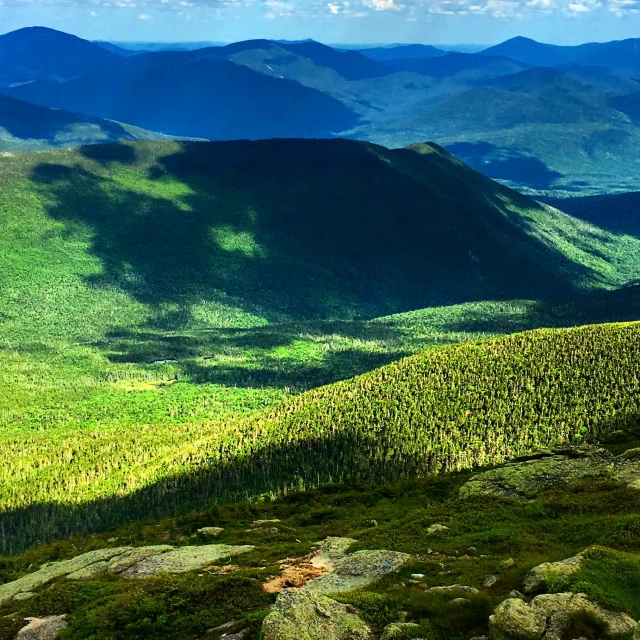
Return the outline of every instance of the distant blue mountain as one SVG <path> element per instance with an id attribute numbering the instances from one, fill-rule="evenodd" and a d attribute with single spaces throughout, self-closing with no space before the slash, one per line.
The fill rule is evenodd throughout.
<path id="1" fill-rule="evenodd" d="M 532 65 L 543 66 L 556 66 L 568 64 L 591 65 L 607 67 L 623 71 L 632 75 L 640 75 L 640 39 L 631 39 L 601 43 L 589 43 L 576 46 L 563 46 L 544 44 L 528 38 L 517 37 L 485 50 L 480 54 L 493 56 L 500 55 Z"/>
<path id="2" fill-rule="evenodd" d="M 393 61 L 405 59 L 419 59 L 439 57 L 444 55 L 448 52 L 433 46 L 418 44 L 410 44 L 408 45 L 397 45 L 359 49 L 360 53 L 375 61 Z"/>
<path id="3" fill-rule="evenodd" d="M 110 69 L 120 61 L 121 57 L 115 53 L 78 37 L 44 27 L 32 27 L 22 29 L 0 36 L 0 85 L 12 82 L 24 82 L 44 78 L 52 78 L 63 80 L 90 73 L 99 73 Z"/>

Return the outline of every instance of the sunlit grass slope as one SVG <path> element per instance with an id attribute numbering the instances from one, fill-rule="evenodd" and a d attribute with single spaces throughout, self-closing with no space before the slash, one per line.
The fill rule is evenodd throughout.
<path id="1" fill-rule="evenodd" d="M 53 437 L 46 433 L 3 443 L 0 453 L 0 498 L 6 512 L 0 520 L 9 542 L 101 527 L 124 519 L 183 510 L 212 498 L 229 499 L 304 485 L 349 479 L 372 481 L 387 477 L 457 470 L 498 463 L 508 457 L 559 444 L 575 442 L 640 420 L 640 323 L 589 325 L 583 328 L 526 332 L 498 339 L 430 350 L 343 382 L 313 390 L 249 418 L 197 423 L 175 427 L 122 428 L 77 430 Z"/>

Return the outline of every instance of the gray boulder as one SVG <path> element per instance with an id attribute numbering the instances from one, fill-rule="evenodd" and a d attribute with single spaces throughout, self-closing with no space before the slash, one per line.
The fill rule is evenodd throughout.
<path id="1" fill-rule="evenodd" d="M 291 590 L 280 593 L 272 610 L 265 619 L 262 626 L 262 640 L 373 640 L 372 630 L 358 616 L 349 605 L 344 605 L 324 596 L 311 593 L 301 590 Z"/>
<path id="2" fill-rule="evenodd" d="M 16 636 L 16 640 L 54 640 L 59 637 L 60 633 L 69 626 L 65 619 L 66 615 L 59 615 L 55 616 L 50 616 L 43 618 L 25 618 L 28 624 L 21 629 Z"/>

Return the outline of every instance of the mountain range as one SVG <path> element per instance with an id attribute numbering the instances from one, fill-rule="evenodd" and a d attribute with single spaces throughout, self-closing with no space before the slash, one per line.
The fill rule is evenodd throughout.
<path id="1" fill-rule="evenodd" d="M 111 120 L 165 135 L 216 140 L 285 137 L 348 137 L 373 141 L 392 148 L 430 139 L 448 148 L 477 169 L 512 186 L 537 192 L 599 192 L 636 188 L 640 179 L 640 81 L 640 40 L 558 47 L 519 37 L 477 53 L 449 52 L 425 45 L 404 45 L 345 51 L 312 41 L 288 42 L 257 40 L 186 50 L 133 51 L 120 46 L 89 42 L 54 30 L 34 27 L 0 36 L 0 94 L 44 107 L 81 114 L 86 117 Z M 89 131 L 86 138 L 75 136 L 74 142 L 95 142 Z M 61 145 L 65 139 L 52 137 L 47 144 Z"/>

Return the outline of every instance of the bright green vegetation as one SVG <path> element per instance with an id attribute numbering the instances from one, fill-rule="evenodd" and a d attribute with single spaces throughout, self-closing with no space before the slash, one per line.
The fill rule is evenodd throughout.
<path id="1" fill-rule="evenodd" d="M 579 572 L 573 575 L 568 579 L 558 581 L 553 587 L 554 592 L 568 591 L 585 593 L 605 606 L 627 610 L 636 616 L 640 615 L 640 605 L 636 594 L 640 592 L 640 554 L 621 551 L 597 548 L 588 552 L 587 559 Z"/>
<path id="2" fill-rule="evenodd" d="M 129 496 L 175 473 L 201 467 L 235 431 L 255 428 L 235 418 L 262 411 L 289 396 L 360 374 L 425 349 L 539 327 L 639 318 L 636 289 L 605 291 L 638 277 L 640 242 L 635 236 L 605 231 L 534 202 L 488 180 L 430 144 L 394 151 L 354 141 L 288 141 L 205 144 L 143 143 L 98 146 L 0 158 L 0 447 L 7 452 L 2 469 L 2 507 L 36 509 L 11 515 L 12 549 L 22 535 L 66 535 L 67 507 L 100 498 L 105 515 L 85 520 L 83 526 L 100 527 L 136 512 L 138 505 L 111 504 L 109 496 Z M 231 465 L 254 449 L 253 436 L 222 455 Z M 38 528 L 27 525 L 40 509 L 49 513 Z M 284 443 L 271 433 L 255 446 Z M 260 473 L 246 490 L 265 490 Z M 160 500 L 156 508 L 177 509 L 171 500 Z M 276 487 L 294 480 L 286 475 L 273 479 Z M 185 497 L 199 499 L 201 489 L 195 489 Z M 236 496 L 241 484 L 228 489 Z"/>
<path id="3" fill-rule="evenodd" d="M 334 484 L 274 499 L 209 506 L 179 517 L 130 523 L 105 533 L 35 547 L 20 555 L 0 559 L 0 581 L 13 580 L 47 561 L 74 557 L 89 550 L 123 545 L 211 543 L 196 533 L 199 527 L 219 526 L 225 529 L 216 541 L 229 544 L 254 544 L 256 549 L 238 559 L 239 570 L 227 575 L 214 575 L 215 569 L 133 582 L 116 576 L 82 582 L 63 580 L 39 590 L 31 600 L 6 604 L 0 610 L 0 639 L 12 639 L 20 623 L 15 616 L 69 614 L 70 627 L 64 638 L 142 639 L 149 638 L 200 639 L 209 628 L 243 617 L 252 627 L 251 640 L 257 640 L 260 624 L 275 596 L 264 593 L 261 586 L 269 577 L 279 574 L 278 560 L 306 555 L 316 543 L 328 536 L 349 536 L 359 541 L 352 549 L 391 549 L 415 555 L 413 562 L 363 591 L 346 594 L 339 599 L 354 604 L 364 618 L 378 629 L 397 620 L 402 610 L 426 632 L 421 637 L 431 640 L 463 640 L 486 633 L 489 614 L 514 589 L 520 589 L 527 570 L 542 562 L 565 559 L 595 544 L 609 549 L 591 553 L 581 572 L 571 577 L 572 583 L 561 587 L 584 590 L 603 606 L 640 617 L 637 595 L 640 551 L 640 492 L 605 482 L 584 482 L 570 489 L 551 490 L 531 501 L 521 502 L 489 496 L 460 499 L 458 490 L 471 474 L 466 472 L 368 486 L 361 483 Z M 479 588 L 479 595 L 430 593 L 410 579 L 414 573 L 422 573 L 425 587 L 458 583 Z M 277 533 L 251 529 L 250 524 L 257 519 L 280 519 Z M 425 530 L 436 522 L 450 527 L 448 533 L 429 537 Z M 491 574 L 499 578 L 494 588 L 485 589 L 482 582 Z M 463 606 L 450 604 L 450 600 L 461 595 L 470 601 Z M 514 559 L 514 567 L 500 568 L 501 561 Z"/>
<path id="4" fill-rule="evenodd" d="M 60 531 L 90 531 L 136 516 L 182 512 L 212 498 L 230 500 L 303 486 L 349 479 L 369 480 L 456 470 L 502 462 L 505 458 L 568 442 L 579 442 L 607 431 L 635 424 L 640 416 L 640 333 L 638 323 L 589 326 L 570 330 L 540 330 L 488 341 L 430 350 L 352 379 L 308 392 L 248 418 L 148 426 L 128 425 L 4 438 L 0 467 L 5 542 L 8 552 L 28 542 L 60 535 Z"/>

